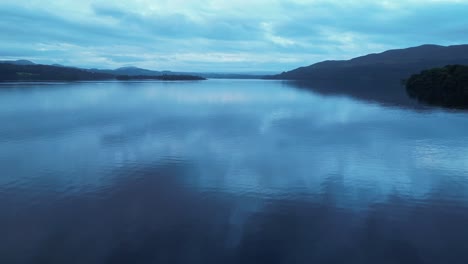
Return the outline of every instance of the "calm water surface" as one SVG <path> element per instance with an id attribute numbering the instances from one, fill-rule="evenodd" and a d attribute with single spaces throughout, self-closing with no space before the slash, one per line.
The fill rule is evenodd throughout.
<path id="1" fill-rule="evenodd" d="M 276 81 L 209 80 L 204 82 L 130 82 L 51 84 L 5 84 L 0 86 L 0 263 L 412 263 L 468 263 L 468 114 L 464 112 L 404 108 L 357 100 L 341 96 L 326 96 Z"/>

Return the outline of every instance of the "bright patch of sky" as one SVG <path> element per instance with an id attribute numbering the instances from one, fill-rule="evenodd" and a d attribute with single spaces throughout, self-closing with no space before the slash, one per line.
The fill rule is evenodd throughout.
<path id="1" fill-rule="evenodd" d="M 0 44 L 0 59 L 28 59 L 40 63 L 69 65 L 83 67 L 113 68 L 131 65 L 156 70 L 234 72 L 261 71 L 279 72 L 329 59 L 345 59 L 389 49 L 429 44 L 447 45 L 468 43 L 468 1 L 456 0 L 357 1 L 347 0 L 334 1 L 316 0 L 157 0 L 100 1 L 82 0 L 62 0 L 48 1 L 38 0 L 20 1 L 0 0 L 0 30 L 2 37 Z"/>

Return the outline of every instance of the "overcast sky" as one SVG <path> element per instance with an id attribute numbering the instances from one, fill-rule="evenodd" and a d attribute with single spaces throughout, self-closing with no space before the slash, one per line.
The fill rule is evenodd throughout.
<path id="1" fill-rule="evenodd" d="M 468 0 L 413 0 L 401 1 L 339 0 L 335 1 L 315 0 L 132 0 L 125 1 L 57 0 L 52 1 L 36 0 L 0 0 L 0 59 L 28 59 L 41 63 L 54 63 L 85 67 L 114 68 L 129 65 L 159 70 L 198 71 L 282 71 L 328 59 L 344 59 L 394 48 L 401 48 L 429 43 L 445 45 L 468 43 Z"/>

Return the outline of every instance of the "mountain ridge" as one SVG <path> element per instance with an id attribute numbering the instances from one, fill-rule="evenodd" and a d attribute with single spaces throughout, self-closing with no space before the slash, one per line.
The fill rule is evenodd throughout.
<path id="1" fill-rule="evenodd" d="M 468 64 L 468 44 L 459 45 L 445 46 L 429 44 L 401 49 L 395 49 L 389 50 L 379 53 L 374 53 L 361 56 L 346 60 L 328 60 L 320 62 L 307 66 L 300 67 L 280 74 L 271 76 L 272 79 L 282 79 L 303 80 L 343 78 L 358 78 L 371 79 L 376 77 L 381 78 L 386 76 L 390 78 L 407 78 L 412 75 L 426 69 L 437 67 L 441 67 L 450 64 Z"/>
<path id="2" fill-rule="evenodd" d="M 46 65 L 38 64 L 28 61 L 11 61 L 1 62 L 0 60 L 0 82 L 5 82 L 28 81 L 32 82 L 39 81 L 83 81 L 106 80 L 160 80 L 165 81 L 188 80 L 203 80 L 206 78 L 185 74 L 171 75 L 165 74 L 155 75 L 139 74 L 127 75 L 125 69 L 121 72 L 115 71 L 108 72 L 104 71 L 98 71 L 90 69 L 86 69 L 71 67 L 60 65 Z M 152 71 L 141 69 L 143 71 L 150 72 Z M 141 72 L 139 69 L 137 72 Z"/>
<path id="3" fill-rule="evenodd" d="M 187 72 L 181 71 L 159 70 L 154 70 L 146 69 L 135 66 L 126 66 L 113 69 L 88 68 L 84 68 L 73 66 L 68 66 L 60 64 L 55 63 L 50 65 L 46 64 L 35 63 L 31 61 L 27 60 L 5 60 L 0 62 L 0 64 L 29 65 L 37 65 L 52 66 L 56 67 L 77 69 L 95 73 L 104 74 L 108 74 L 118 76 L 124 76 L 126 75 L 131 77 L 142 76 L 150 76 L 155 77 L 167 75 L 190 75 L 199 76 L 204 78 L 221 79 L 262 79 L 266 76 L 273 74 L 272 72 L 197 72 L 193 71 Z"/>
<path id="4" fill-rule="evenodd" d="M 35 65 L 37 64 L 33 62 L 28 60 L 21 59 L 19 60 L 1 60 L 0 63 L 3 63 L 17 65 Z"/>

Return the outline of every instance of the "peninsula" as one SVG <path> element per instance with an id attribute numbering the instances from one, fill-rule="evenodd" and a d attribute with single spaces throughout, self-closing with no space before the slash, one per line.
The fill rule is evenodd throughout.
<path id="1" fill-rule="evenodd" d="M 119 80 L 123 81 L 128 80 L 149 80 L 172 81 L 181 81 L 204 80 L 206 79 L 200 76 L 181 74 L 170 74 L 166 72 L 163 72 L 159 75 L 127 75 L 115 74 L 111 71 L 107 72 L 98 71 L 90 69 L 85 69 L 73 67 L 69 67 L 58 65 L 43 65 L 24 60 L 19 60 L 17 61 L 0 61 L 0 82 L 8 82 L 27 81 L 31 82 L 38 81 L 87 81 L 110 80 Z"/>

